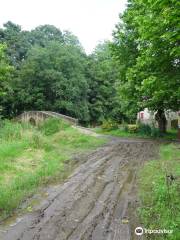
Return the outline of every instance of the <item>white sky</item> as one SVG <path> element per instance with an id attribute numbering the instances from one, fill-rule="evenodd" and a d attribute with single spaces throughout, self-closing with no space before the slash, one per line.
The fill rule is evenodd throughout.
<path id="1" fill-rule="evenodd" d="M 11 21 L 22 26 L 22 29 L 27 30 L 33 29 L 39 25 L 47 24 L 51 24 L 61 29 L 61 31 L 65 30 L 69 30 L 78 37 L 80 41 L 85 49 L 87 53 L 90 53 L 100 40 L 101 41 L 105 39 L 111 39 L 111 34 L 113 30 L 115 25 L 118 21 L 118 17 L 119 13 L 122 13 L 125 8 L 126 4 L 126 0 L 0 0 L 1 11 L 0 16 L 0 26 L 4 25 L 2 24 L 10 20 Z"/>

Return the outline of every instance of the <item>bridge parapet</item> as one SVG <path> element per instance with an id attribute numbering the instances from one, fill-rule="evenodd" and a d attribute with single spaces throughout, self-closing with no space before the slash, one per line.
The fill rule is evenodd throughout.
<path id="1" fill-rule="evenodd" d="M 41 122 L 48 118 L 53 118 L 51 117 L 58 118 L 62 119 L 74 125 L 77 125 L 78 123 L 78 119 L 73 118 L 65 115 L 54 112 L 48 111 L 26 111 L 19 115 L 16 119 L 23 122 L 29 122 L 34 125 L 36 125 Z"/>

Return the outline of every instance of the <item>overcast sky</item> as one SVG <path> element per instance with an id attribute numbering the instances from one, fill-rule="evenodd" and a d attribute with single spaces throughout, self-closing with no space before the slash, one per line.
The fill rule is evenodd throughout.
<path id="1" fill-rule="evenodd" d="M 122 13 L 125 8 L 126 4 L 126 0 L 1 0 L 0 26 L 2 27 L 3 23 L 4 23 L 10 20 L 11 21 L 22 26 L 22 29 L 29 30 L 34 28 L 39 25 L 48 24 L 54 25 L 62 30 L 69 30 L 75 34 L 79 39 L 85 49 L 87 53 L 90 53 L 100 40 L 101 41 L 105 39 L 111 39 L 111 34 L 113 30 L 115 25 L 118 21 L 118 17 L 119 13 Z"/>

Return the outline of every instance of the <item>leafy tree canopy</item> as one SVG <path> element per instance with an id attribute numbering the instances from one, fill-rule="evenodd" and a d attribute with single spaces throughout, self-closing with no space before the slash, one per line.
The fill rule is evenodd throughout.
<path id="1" fill-rule="evenodd" d="M 84 59 L 78 49 L 72 46 L 65 45 L 61 45 L 57 42 L 53 42 L 53 41 L 46 45 L 46 48 L 38 46 L 33 47 L 29 52 L 26 60 L 23 64 L 20 72 L 19 73 L 19 89 L 18 93 L 19 101 L 17 102 L 21 111 L 26 109 L 31 110 L 31 109 L 38 110 L 52 110 L 76 117 L 87 121 L 89 117 L 86 99 L 88 85 L 85 76 L 84 70 L 85 66 Z"/>
<path id="2" fill-rule="evenodd" d="M 13 71 L 13 67 L 9 65 L 9 63 L 5 52 L 6 48 L 6 46 L 2 44 L 0 44 L 0 111 L 2 111 L 2 103 L 3 99 L 6 95 L 10 88 L 10 87 L 9 80 L 10 82 L 11 75 Z"/>
<path id="3" fill-rule="evenodd" d="M 104 119 L 111 118 L 121 122 L 122 116 L 120 111 L 120 107 L 119 102 L 116 97 L 116 89 L 117 73 L 118 75 L 116 64 L 112 59 L 110 51 L 109 42 L 100 43 L 96 48 L 93 53 L 89 58 L 88 66 L 87 71 L 87 76 L 89 80 L 89 102 L 91 118 L 93 122 L 101 123 Z"/>
<path id="4" fill-rule="evenodd" d="M 179 14 L 178 9 L 179 5 L 179 1 L 174 0 L 168 1 L 151 0 L 147 1 L 143 0 L 130 0 L 126 11 L 121 17 L 121 22 L 117 26 L 114 35 L 114 41 L 112 47 L 112 51 L 114 58 L 118 61 L 120 65 L 119 69 L 120 73 L 120 85 L 119 89 L 120 97 L 125 104 L 133 101 L 132 105 L 127 105 L 130 111 L 141 109 L 145 107 L 156 111 L 157 110 L 162 112 L 167 109 L 178 110 L 180 106 L 180 76 L 179 65 L 180 61 L 178 57 L 179 55 L 179 26 L 178 28 Z"/>

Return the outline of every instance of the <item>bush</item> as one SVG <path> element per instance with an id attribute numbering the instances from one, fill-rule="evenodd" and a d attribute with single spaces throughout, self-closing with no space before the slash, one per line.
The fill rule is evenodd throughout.
<path id="1" fill-rule="evenodd" d="M 160 137 L 161 137 L 162 134 L 161 134 L 159 129 L 154 127 L 151 127 L 151 136 L 155 138 Z"/>
<path id="2" fill-rule="evenodd" d="M 118 127 L 118 123 L 114 122 L 115 121 L 108 119 L 110 120 L 105 120 L 102 125 L 103 126 L 101 126 L 103 130 L 109 131 L 114 129 L 118 129 L 119 125 Z"/>
<path id="3" fill-rule="evenodd" d="M 143 135 L 151 136 L 151 127 L 147 124 L 140 124 L 139 127 L 139 133 Z"/>
<path id="4" fill-rule="evenodd" d="M 135 124 L 130 124 L 132 125 L 128 125 L 128 132 L 131 133 L 137 133 L 138 131 L 138 126 Z"/>
<path id="5" fill-rule="evenodd" d="M 151 126 L 147 124 L 141 124 L 140 123 L 138 132 L 143 135 L 148 136 L 150 136 L 156 138 L 161 136 L 161 134 L 158 128 L 156 128 L 153 126 Z"/>
<path id="6" fill-rule="evenodd" d="M 128 132 L 128 124 L 124 122 L 119 126 L 121 127 L 119 127 L 122 131 L 127 132 Z"/>

